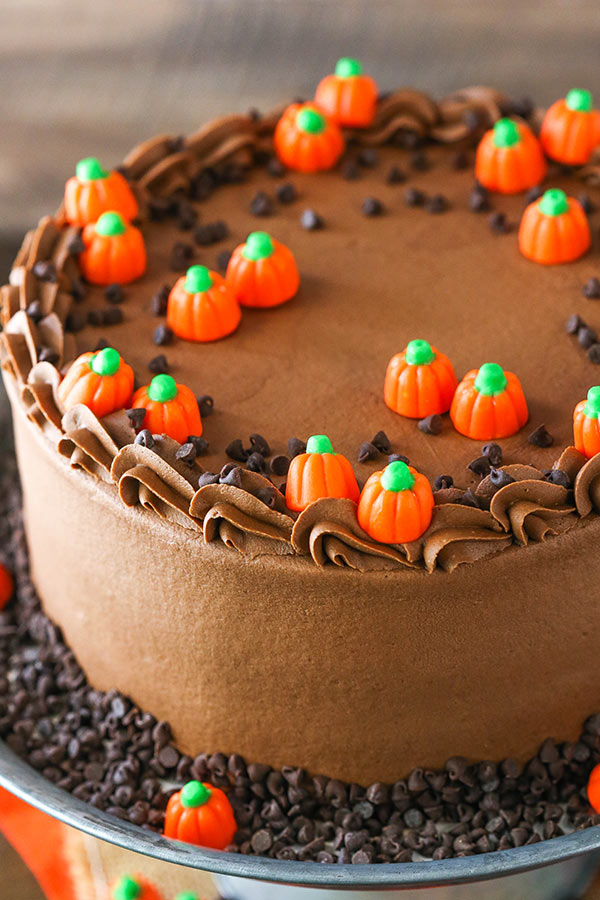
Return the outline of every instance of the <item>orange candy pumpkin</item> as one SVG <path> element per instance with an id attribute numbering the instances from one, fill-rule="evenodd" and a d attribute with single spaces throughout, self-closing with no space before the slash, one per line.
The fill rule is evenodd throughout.
<path id="1" fill-rule="evenodd" d="M 446 356 L 426 341 L 418 339 L 410 341 L 405 350 L 395 355 L 389 362 L 385 379 L 384 398 L 388 407 L 403 416 L 414 418 L 423 418 L 429 415 L 445 413 L 449 410 L 458 381 L 451 362 Z"/>
<path id="2" fill-rule="evenodd" d="M 188 269 L 186 275 L 179 278 L 169 294 L 167 312 L 167 324 L 176 335 L 184 340 L 202 342 L 216 341 L 225 337 L 235 331 L 241 320 L 241 309 L 231 289 L 219 274 L 201 265 L 194 265 Z"/>
<path id="3" fill-rule="evenodd" d="M 418 539 L 428 528 L 432 518 L 434 502 L 432 490 L 427 478 L 402 461 L 394 461 L 381 471 L 374 472 L 368 479 L 361 493 L 357 513 L 359 524 L 368 535 L 380 543 L 406 543 Z"/>
<path id="4" fill-rule="evenodd" d="M 342 455 L 334 452 L 329 438 L 324 435 L 313 435 L 307 441 L 306 452 L 293 458 L 290 464 L 286 485 L 286 503 L 289 509 L 302 512 L 310 503 L 322 498 L 346 498 L 358 502 L 359 490 L 356 477 L 348 460 Z"/>
<path id="5" fill-rule="evenodd" d="M 237 830 L 237 826 L 231 805 L 225 793 L 220 789 L 198 781 L 190 781 L 183 788 L 172 795 L 168 802 L 165 817 L 164 835 L 170 838 L 214 849 L 223 850 L 231 843 Z"/>
<path id="6" fill-rule="evenodd" d="M 577 450 L 589 458 L 600 452 L 600 386 L 595 386 L 589 389 L 586 400 L 580 401 L 575 408 L 573 418 L 574 444 Z"/>
<path id="7" fill-rule="evenodd" d="M 133 408 L 146 408 L 146 415 L 140 427 L 154 434 L 166 434 L 180 443 L 185 443 L 189 435 L 200 436 L 202 433 L 202 424 L 197 401 L 192 391 L 185 385 L 176 383 L 170 375 L 161 374 L 154 377 L 149 385 L 140 388 L 134 395 L 131 402 Z"/>
<path id="8" fill-rule="evenodd" d="M 546 174 L 547 166 L 540 143 L 527 126 L 505 118 L 497 121 L 493 127 L 485 133 L 478 146 L 476 154 L 475 173 L 477 179 L 482 186 L 491 191 L 506 194 L 520 193 L 539 184 Z"/>
<path id="9" fill-rule="evenodd" d="M 145 245 L 141 232 L 135 226 L 128 224 L 120 214 L 113 211 L 102 213 L 96 223 L 90 223 L 83 229 L 82 238 L 85 248 L 78 258 L 82 272 L 87 281 L 93 284 L 106 285 L 115 283 L 126 284 L 142 276 L 146 269 L 146 254 Z"/>
<path id="10" fill-rule="evenodd" d="M 600 144 L 600 111 L 594 109 L 591 93 L 587 90 L 573 89 L 567 95 L 550 106 L 544 117 L 540 133 L 540 141 L 547 156 L 563 164 L 572 165 L 582 165 L 588 162 L 594 149 Z"/>
<path id="11" fill-rule="evenodd" d="M 79 161 L 76 167 L 76 175 L 68 180 L 65 187 L 64 204 L 65 216 L 70 225 L 82 227 L 97 220 L 105 211 L 118 211 L 126 221 L 130 221 L 138 215 L 138 203 L 128 183 L 122 174 L 116 171 L 105 171 L 96 158 L 91 157 Z"/>
<path id="12" fill-rule="evenodd" d="M 12 596 L 14 591 L 14 584 L 12 576 L 9 570 L 2 564 L 0 564 L 0 612 L 5 608 Z"/>
<path id="13" fill-rule="evenodd" d="M 164 900 L 163 896 L 153 884 L 140 875 L 131 876 L 129 875 L 123 875 L 114 883 L 111 892 L 111 900 Z"/>
<path id="14" fill-rule="evenodd" d="M 241 305 L 251 307 L 271 307 L 279 305 L 291 299 L 297 292 L 299 285 L 299 275 L 294 256 L 288 248 L 264 232 L 253 232 L 248 237 L 245 243 L 238 246 L 234 251 L 229 262 L 226 274 L 226 282 Z"/>
<path id="15" fill-rule="evenodd" d="M 109 347 L 96 352 L 87 352 L 78 357 L 73 363 L 58 388 L 58 397 L 66 411 L 80 403 L 84 404 L 99 418 L 129 406 L 134 386 L 134 374 L 132 368 L 124 362 L 116 350 Z"/>
<path id="16" fill-rule="evenodd" d="M 592 770 L 589 777 L 587 788 L 587 794 L 589 803 L 596 813 L 600 813 L 600 764 L 597 764 Z"/>
<path id="17" fill-rule="evenodd" d="M 364 74 L 361 63 L 357 60 L 349 58 L 342 58 L 337 61 L 334 73 L 323 78 L 317 88 L 315 95 L 315 104 L 339 125 L 354 128 L 367 128 L 374 120 L 378 92 L 377 85 L 372 78 Z"/>
<path id="18" fill-rule="evenodd" d="M 590 228 L 585 214 L 579 202 L 573 198 L 567 197 L 562 190 L 554 188 L 546 191 L 542 198 L 528 205 L 523 214 L 518 235 L 519 249 L 526 258 L 545 265 L 559 264 L 573 261 L 581 256 L 589 249 L 591 242 Z"/>
<path id="19" fill-rule="evenodd" d="M 313 172 L 330 169 L 336 164 L 344 149 L 345 143 L 339 127 L 318 109 L 314 104 L 304 103 L 294 103 L 287 107 L 277 124 L 274 135 L 274 146 L 280 161 L 290 169 L 305 172 Z"/>
<path id="20" fill-rule="evenodd" d="M 507 437 L 519 431 L 527 421 L 529 416 L 527 405 L 519 380 L 513 373 L 503 371 L 501 367 L 494 363 L 486 363 L 477 370 L 469 371 L 457 387 L 450 410 L 450 416 L 456 431 L 472 439 L 488 441 Z"/>

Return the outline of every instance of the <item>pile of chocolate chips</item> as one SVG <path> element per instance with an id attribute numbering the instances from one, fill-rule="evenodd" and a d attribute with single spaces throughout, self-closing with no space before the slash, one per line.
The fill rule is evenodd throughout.
<path id="1" fill-rule="evenodd" d="M 515 760 L 469 764 L 460 756 L 449 760 L 442 772 L 416 768 L 406 779 L 364 787 L 321 776 L 311 777 L 300 768 L 247 764 L 240 755 L 200 754 L 194 759 L 179 753 L 172 742 L 170 725 L 137 708 L 128 698 L 115 691 L 104 693 L 92 689 L 59 631 L 42 612 L 28 573 L 28 562 L 20 510 L 20 498 L 13 469 L 0 476 L 0 559 L 14 571 L 18 595 L 0 615 L 0 738 L 43 775 L 77 797 L 144 828 L 162 831 L 166 802 L 173 786 L 194 778 L 227 789 L 239 826 L 232 852 L 331 863 L 407 862 L 423 858 L 444 859 L 528 844 L 600 823 L 600 816 L 591 815 L 585 791 L 590 770 L 600 759 L 600 715 L 589 717 L 576 744 L 545 741 L 536 757 L 523 766 Z"/>

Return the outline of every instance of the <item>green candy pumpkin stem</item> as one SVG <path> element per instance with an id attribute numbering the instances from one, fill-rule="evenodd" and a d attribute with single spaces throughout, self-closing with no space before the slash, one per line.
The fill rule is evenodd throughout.
<path id="1" fill-rule="evenodd" d="M 269 257 L 274 253 L 275 248 L 272 239 L 268 233 L 261 231 L 257 231 L 249 234 L 242 252 L 243 256 L 248 259 L 254 261 Z"/>
<path id="2" fill-rule="evenodd" d="M 328 454 L 333 454 L 334 452 L 330 439 L 325 435 L 313 435 L 307 440 L 306 451 L 307 453 Z"/>
<path id="3" fill-rule="evenodd" d="M 138 882 L 129 876 L 125 875 L 120 878 L 113 893 L 114 900 L 135 900 L 140 897 L 142 890 Z"/>
<path id="4" fill-rule="evenodd" d="M 102 166 L 97 158 L 93 157 L 88 157 L 79 161 L 76 166 L 76 176 L 79 181 L 92 181 L 106 178 L 109 174 Z"/>
<path id="5" fill-rule="evenodd" d="M 114 375 L 118 372 L 120 365 L 120 355 L 115 349 L 108 347 L 101 350 L 90 358 L 90 367 L 95 374 L 102 376 L 110 376 Z"/>
<path id="6" fill-rule="evenodd" d="M 151 400 L 155 402 L 165 403 L 175 399 L 177 396 L 178 392 L 176 383 L 172 376 L 165 374 L 159 374 L 153 378 L 148 387 L 148 395 Z"/>
<path id="7" fill-rule="evenodd" d="M 507 384 L 507 380 L 503 370 L 497 363 L 485 363 L 480 368 L 475 379 L 474 386 L 476 390 L 483 395 L 492 396 L 502 393 L 506 388 Z"/>
<path id="8" fill-rule="evenodd" d="M 509 118 L 501 118 L 493 125 L 493 142 L 496 147 L 503 148 L 511 147 L 520 142 L 521 138 L 517 124 Z"/>
<path id="9" fill-rule="evenodd" d="M 206 266 L 200 265 L 193 265 L 187 269 L 184 285 L 184 288 L 187 293 L 193 294 L 205 292 L 211 288 L 213 284 L 213 280 L 209 270 Z"/>
<path id="10" fill-rule="evenodd" d="M 409 490 L 413 487 L 415 479 L 406 463 L 400 460 L 397 460 L 387 465 L 381 477 L 380 482 L 384 490 L 397 493 L 402 491 Z"/>
<path id="11" fill-rule="evenodd" d="M 212 791 L 201 782 L 193 780 L 187 783 L 181 790 L 181 802 L 184 807 L 189 808 L 197 808 L 204 805 L 209 801 Z"/>
<path id="12" fill-rule="evenodd" d="M 426 340 L 416 339 L 409 342 L 406 349 L 405 358 L 408 365 L 430 365 L 435 359 L 435 354 L 430 344 Z"/>
<path id="13" fill-rule="evenodd" d="M 589 388 L 587 396 L 587 401 L 584 410 L 585 415 L 587 418 L 598 419 L 600 416 L 600 385 Z"/>
<path id="14" fill-rule="evenodd" d="M 560 189 L 556 188 L 552 188 L 545 191 L 544 195 L 539 202 L 539 210 L 545 215 L 553 217 L 564 214 L 569 211 L 569 204 L 566 194 Z"/>
<path id="15" fill-rule="evenodd" d="M 313 134 L 318 134 L 324 131 L 326 127 L 326 119 L 317 110 L 310 107 L 305 107 L 298 112 L 296 119 L 296 123 L 299 129 L 305 132 Z"/>
<path id="16" fill-rule="evenodd" d="M 175 898 L 175 900 L 199 900 L 198 896 L 192 892 L 185 891 L 178 894 Z"/>
<path id="17" fill-rule="evenodd" d="M 583 89 L 571 89 L 568 93 L 565 99 L 566 105 L 571 111 L 587 112 L 591 112 L 593 108 L 593 99 L 590 91 Z"/>
<path id="18" fill-rule="evenodd" d="M 98 219 L 95 226 L 95 230 L 98 235 L 105 236 L 116 236 L 125 233 L 127 227 L 122 217 L 119 213 L 113 211 L 109 211 L 102 214 Z"/>
<path id="19" fill-rule="evenodd" d="M 337 62 L 335 69 L 335 74 L 337 77 L 344 78 L 354 77 L 362 75 L 363 71 L 362 64 L 357 59 L 346 57 L 342 57 Z"/>

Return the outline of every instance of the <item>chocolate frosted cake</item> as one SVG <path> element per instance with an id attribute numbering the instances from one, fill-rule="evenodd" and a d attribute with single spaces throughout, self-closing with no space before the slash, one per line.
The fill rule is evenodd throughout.
<path id="1" fill-rule="evenodd" d="M 348 99 L 343 86 L 271 115 L 229 116 L 188 137 L 164 135 L 141 144 L 110 175 L 94 160 L 83 161 L 60 209 L 28 233 L 1 296 L 3 376 L 12 406 L 32 578 L 46 613 L 60 629 L 94 689 L 120 691 L 158 720 L 169 719 L 178 751 L 191 757 L 216 750 L 271 767 L 292 766 L 351 783 L 393 782 L 417 767 L 438 769 L 454 754 L 473 761 L 532 758 L 545 738 L 576 742 L 585 718 L 600 708 L 600 622 L 593 608 L 600 574 L 600 457 L 596 454 L 598 336 L 598 168 L 591 157 L 565 160 L 540 133 L 542 114 L 486 88 L 471 88 L 437 102 L 415 90 L 379 96 L 369 114 L 367 84 Z M 580 90 L 562 114 L 596 115 Z M 580 430 L 573 437 L 573 410 L 589 393 Z M 337 79 L 364 78 L 347 60 Z"/>

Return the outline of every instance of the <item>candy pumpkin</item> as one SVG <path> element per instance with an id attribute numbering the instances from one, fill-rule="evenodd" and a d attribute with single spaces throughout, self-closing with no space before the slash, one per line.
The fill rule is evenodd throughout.
<path id="1" fill-rule="evenodd" d="M 128 224 L 120 214 L 112 210 L 101 215 L 96 223 L 90 223 L 83 229 L 82 238 L 85 248 L 78 258 L 82 272 L 88 282 L 99 285 L 126 284 L 142 276 L 146 269 L 146 253 L 144 241 L 141 232 L 135 226 Z"/>
<path id="2" fill-rule="evenodd" d="M 111 900 L 164 900 L 163 895 L 146 879 L 140 875 L 131 876 L 129 875 L 123 875 L 114 883 L 111 893 Z"/>
<path id="3" fill-rule="evenodd" d="M 546 191 L 542 198 L 528 205 L 523 214 L 518 235 L 519 249 L 526 258 L 545 265 L 550 265 L 574 261 L 587 251 L 591 243 L 590 228 L 581 204 L 573 198 L 568 198 L 562 190 L 554 188 Z"/>
<path id="4" fill-rule="evenodd" d="M 178 279 L 168 296 L 167 315 L 167 324 L 176 335 L 185 340 L 201 342 L 215 341 L 225 337 L 235 331 L 241 320 L 241 310 L 232 290 L 218 273 L 200 265 L 194 265 L 188 269 L 186 275 Z"/>
<path id="5" fill-rule="evenodd" d="M 375 472 L 369 477 L 360 495 L 357 514 L 359 524 L 368 535 L 380 543 L 403 543 L 417 540 L 427 529 L 431 521 L 434 503 L 432 490 L 427 478 L 402 461 L 393 461 L 384 470 Z"/>
<path id="6" fill-rule="evenodd" d="M 233 841 L 237 826 L 231 805 L 225 793 L 220 789 L 198 781 L 190 781 L 181 790 L 174 793 L 169 799 L 165 815 L 164 835 L 168 837 L 189 843 L 220 850 L 224 849 Z"/>
<path id="7" fill-rule="evenodd" d="M 364 74 L 361 63 L 357 60 L 349 58 L 342 58 L 337 61 L 334 73 L 323 78 L 317 88 L 315 95 L 315 104 L 328 115 L 330 119 L 339 125 L 354 128 L 367 128 L 374 120 L 378 92 L 377 85 L 372 78 Z"/>
<path id="8" fill-rule="evenodd" d="M 8 569 L 2 564 L 0 564 L 0 612 L 5 608 L 12 596 L 14 591 L 14 584 L 12 576 Z"/>
<path id="9" fill-rule="evenodd" d="M 587 787 L 587 795 L 589 803 L 596 813 L 600 813 L 600 764 L 597 764 L 592 770 L 589 777 Z"/>
<path id="10" fill-rule="evenodd" d="M 264 232 L 253 232 L 248 237 L 245 243 L 240 245 L 234 250 L 228 265 L 226 275 L 226 282 L 241 305 L 251 307 L 272 307 L 284 303 L 295 295 L 299 286 L 299 275 L 294 256 L 288 248 Z"/>
<path id="11" fill-rule="evenodd" d="M 118 211 L 127 222 L 132 220 L 138 215 L 138 203 L 128 183 L 122 174 L 116 171 L 105 171 L 96 158 L 90 157 L 79 161 L 76 167 L 76 175 L 70 178 L 65 184 L 64 206 L 65 216 L 69 224 L 82 227 L 97 220 L 105 211 Z"/>
<path id="12" fill-rule="evenodd" d="M 304 103 L 294 103 L 287 107 L 277 124 L 274 135 L 274 146 L 280 161 L 290 169 L 305 172 L 313 172 L 330 169 L 336 164 L 344 149 L 345 143 L 339 127 L 312 104 Z"/>
<path id="13" fill-rule="evenodd" d="M 115 349 L 108 347 L 96 352 L 87 352 L 78 357 L 73 363 L 58 388 L 58 397 L 66 411 L 80 403 L 84 404 L 99 418 L 129 406 L 134 386 L 134 374 L 132 368 L 124 362 Z"/>
<path id="14" fill-rule="evenodd" d="M 133 409 L 144 408 L 146 412 L 144 419 L 139 428 L 148 430 L 154 434 L 166 434 L 183 445 L 186 441 L 189 435 L 200 436 L 202 432 L 202 424 L 197 401 L 192 391 L 185 385 L 176 383 L 172 376 L 165 374 L 160 374 L 155 376 L 149 384 L 137 390 L 132 399 L 131 404 Z"/>
<path id="15" fill-rule="evenodd" d="M 388 365 L 385 379 L 384 398 L 388 407 L 403 416 L 420 419 L 429 415 L 446 413 L 450 407 L 458 381 L 451 362 L 446 356 L 424 340 L 411 340 L 404 350 L 392 357 Z"/>
<path id="16" fill-rule="evenodd" d="M 577 450 L 589 458 L 600 452 L 600 386 L 594 386 L 589 389 L 586 400 L 580 401 L 575 408 L 573 418 L 574 444 Z"/>
<path id="17" fill-rule="evenodd" d="M 359 490 L 356 478 L 349 462 L 343 455 L 334 452 L 329 438 L 324 435 L 313 435 L 308 439 L 305 452 L 294 457 L 289 465 L 286 487 L 286 503 L 289 509 L 301 511 L 314 501 L 325 497 L 338 498 L 347 498 L 357 502 L 359 497 Z"/>
<path id="18" fill-rule="evenodd" d="M 505 194 L 511 194 L 523 192 L 539 184 L 546 174 L 547 166 L 539 141 L 527 126 L 505 118 L 497 121 L 491 130 L 486 132 L 479 143 L 476 153 L 475 174 L 479 183 L 488 190 Z"/>
<path id="19" fill-rule="evenodd" d="M 488 441 L 507 437 L 518 432 L 528 419 L 528 409 L 519 380 L 513 373 L 504 371 L 500 366 L 494 363 L 486 363 L 479 369 L 468 372 L 457 387 L 450 410 L 450 416 L 456 431 L 472 439 Z"/>
<path id="20" fill-rule="evenodd" d="M 547 156 L 563 164 L 572 165 L 582 165 L 588 162 L 594 149 L 600 144 L 600 112 L 594 109 L 591 93 L 587 90 L 573 89 L 567 95 L 550 106 L 544 117 L 540 133 L 540 141 Z"/>

